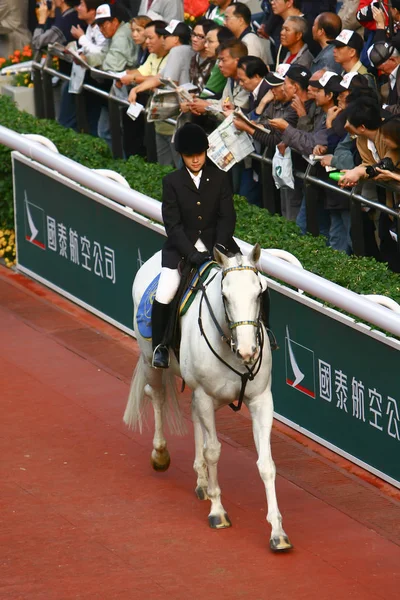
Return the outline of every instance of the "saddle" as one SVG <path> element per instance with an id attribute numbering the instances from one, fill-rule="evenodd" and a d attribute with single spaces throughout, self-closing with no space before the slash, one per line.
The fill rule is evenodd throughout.
<path id="1" fill-rule="evenodd" d="M 170 312 L 163 342 L 174 350 L 179 361 L 178 355 L 180 343 L 180 318 L 185 315 L 194 300 L 199 289 L 198 282 L 205 282 L 211 270 L 217 266 L 216 261 L 206 261 L 198 270 L 186 264 L 181 273 L 181 282 L 173 300 L 170 305 Z M 160 274 L 158 274 L 149 285 L 145 291 L 140 301 L 137 312 L 136 318 L 138 330 L 141 336 L 147 340 L 151 340 L 152 331 L 151 320 L 152 305 L 156 294 Z"/>

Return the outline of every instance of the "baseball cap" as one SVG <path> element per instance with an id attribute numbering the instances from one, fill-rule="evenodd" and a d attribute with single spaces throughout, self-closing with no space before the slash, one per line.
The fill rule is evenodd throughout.
<path id="1" fill-rule="evenodd" d="M 189 26 L 184 23 L 174 19 L 169 22 L 169 24 L 163 29 L 156 32 L 160 35 L 167 36 L 190 36 L 190 30 Z"/>
<path id="2" fill-rule="evenodd" d="M 370 61 L 373 66 L 378 67 L 391 57 L 395 50 L 395 47 L 387 42 L 381 41 L 377 42 L 368 49 L 367 53 Z"/>
<path id="3" fill-rule="evenodd" d="M 337 37 L 333 40 L 328 43 L 332 44 L 337 47 L 343 47 L 348 46 L 348 47 L 356 49 L 360 55 L 363 48 L 364 44 L 362 37 L 354 31 L 346 29 L 343 29 Z"/>
<path id="4" fill-rule="evenodd" d="M 286 73 L 286 77 L 287 77 L 296 82 L 300 83 L 304 82 L 307 85 L 311 76 L 311 72 L 308 68 L 301 65 L 294 64 L 290 66 Z"/>
<path id="5" fill-rule="evenodd" d="M 335 80 L 331 82 L 331 91 L 337 92 L 339 93 L 357 88 L 368 87 L 368 79 L 356 71 L 347 73 L 339 80 Z"/>
<path id="6" fill-rule="evenodd" d="M 106 21 L 106 20 L 110 20 L 114 18 L 115 14 L 114 11 L 114 5 L 105 4 L 101 4 L 101 5 L 97 7 L 95 15 L 95 24 L 100 24 Z"/>
<path id="7" fill-rule="evenodd" d="M 327 92 L 337 92 L 338 85 L 342 79 L 339 75 L 334 72 L 330 71 L 326 71 L 320 79 L 316 80 L 310 80 L 309 83 L 310 86 L 315 87 L 319 89 L 323 89 Z"/>
<path id="8" fill-rule="evenodd" d="M 278 86 L 283 84 L 285 77 L 287 73 L 290 68 L 290 64 L 279 64 L 275 72 L 272 72 L 267 75 L 265 79 L 272 87 Z"/>

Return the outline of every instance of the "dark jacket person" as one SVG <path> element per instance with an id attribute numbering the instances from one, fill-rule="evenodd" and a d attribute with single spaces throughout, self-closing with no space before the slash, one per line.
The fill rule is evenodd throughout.
<path id="1" fill-rule="evenodd" d="M 181 169 L 173 172 L 163 178 L 162 212 L 167 238 L 162 251 L 162 268 L 152 311 L 153 366 L 157 368 L 165 368 L 169 366 L 169 351 L 163 340 L 169 314 L 169 305 L 176 293 L 180 282 L 179 264 L 182 260 L 198 267 L 211 258 L 214 245 L 221 244 L 229 251 L 235 253 L 240 251 L 232 236 L 235 228 L 236 218 L 228 176 L 217 168 L 208 164 L 206 152 L 208 147 L 207 137 L 202 128 L 195 124 L 187 123 L 177 131 L 174 142 L 176 150 L 181 154 L 184 165 Z"/>

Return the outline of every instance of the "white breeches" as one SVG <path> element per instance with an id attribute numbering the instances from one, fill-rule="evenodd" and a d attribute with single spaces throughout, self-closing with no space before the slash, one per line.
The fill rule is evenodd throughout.
<path id="1" fill-rule="evenodd" d="M 169 304 L 173 299 L 178 289 L 180 281 L 180 275 L 178 269 L 171 269 L 166 267 L 162 267 L 156 293 L 155 300 L 162 304 Z M 201 240 L 199 239 L 195 244 L 196 249 L 201 252 L 207 251 L 207 249 Z"/>
<path id="2" fill-rule="evenodd" d="M 180 281 L 180 275 L 178 269 L 171 269 L 166 267 L 162 267 L 160 276 L 155 297 L 156 301 L 162 304 L 169 304 L 173 299 L 178 289 Z"/>

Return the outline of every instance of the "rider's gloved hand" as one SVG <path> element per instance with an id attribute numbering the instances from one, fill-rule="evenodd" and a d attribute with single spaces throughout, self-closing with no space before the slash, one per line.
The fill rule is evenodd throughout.
<path id="1" fill-rule="evenodd" d="M 209 252 L 201 252 L 196 250 L 190 254 L 188 258 L 189 262 L 193 265 L 199 268 L 202 264 L 211 259 Z"/>

